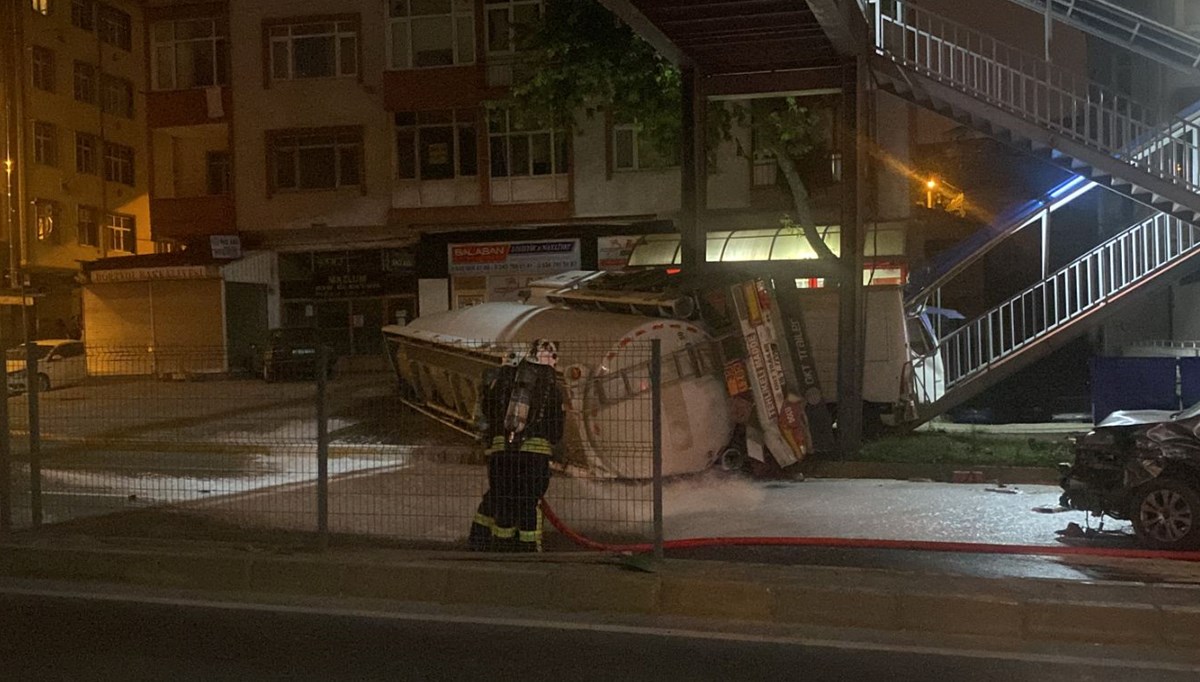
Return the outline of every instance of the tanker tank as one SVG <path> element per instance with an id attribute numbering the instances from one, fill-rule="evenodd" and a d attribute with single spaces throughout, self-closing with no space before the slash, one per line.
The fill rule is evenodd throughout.
<path id="1" fill-rule="evenodd" d="M 709 467 L 731 438 L 733 427 L 721 371 L 710 335 L 687 321 L 514 303 L 486 303 L 457 310 L 423 316 L 406 325 L 384 327 L 393 366 L 406 389 L 406 403 L 466 432 L 477 429 L 482 385 L 488 372 L 500 365 L 511 350 L 524 347 L 540 337 L 559 341 L 559 374 L 565 390 L 567 419 L 565 443 L 567 462 L 595 472 L 621 478 L 638 479 L 652 476 L 652 418 L 649 377 L 650 339 L 661 340 L 662 374 L 662 443 L 664 476 L 695 472 Z"/>

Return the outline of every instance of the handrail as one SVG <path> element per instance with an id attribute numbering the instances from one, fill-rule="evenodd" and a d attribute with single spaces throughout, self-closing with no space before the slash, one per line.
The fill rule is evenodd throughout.
<path id="1" fill-rule="evenodd" d="M 1009 0 L 1040 14 L 1045 14 L 1048 5 L 1052 17 L 1073 27 L 1191 75 L 1196 75 L 1196 69 L 1200 67 L 1200 38 L 1189 34 L 1106 0 Z"/>
<path id="2" fill-rule="evenodd" d="M 946 388 L 950 388 L 976 375 L 1034 342 L 1055 332 L 1070 323 L 1098 309 L 1112 298 L 1129 290 L 1154 277 L 1159 272 L 1196 252 L 1200 244 L 1200 229 L 1168 215 L 1160 213 L 1112 237 L 1064 266 L 1044 280 L 1029 287 L 947 335 L 936 345 L 944 363 Z"/>
<path id="3" fill-rule="evenodd" d="M 1200 186 L 1194 179 L 1200 166 L 1200 125 L 1174 117 L 1159 119 L 1156 111 L 982 33 L 903 2 L 897 2 L 886 11 L 878 1 L 874 0 L 876 53 L 925 76 L 959 90 L 1057 134 L 1096 149 L 1142 171 L 1193 191 L 1200 191 Z"/>

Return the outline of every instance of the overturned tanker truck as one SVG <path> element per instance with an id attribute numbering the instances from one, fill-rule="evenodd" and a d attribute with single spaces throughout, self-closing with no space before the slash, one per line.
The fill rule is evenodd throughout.
<path id="1" fill-rule="evenodd" d="M 835 293 L 812 290 L 780 309 L 770 286 L 756 279 L 682 294 L 670 286 L 667 273 L 572 272 L 532 283 L 525 303 L 495 302 L 422 316 L 408 324 L 383 327 L 389 360 L 399 380 L 404 403 L 472 436 L 479 430 L 481 392 L 492 373 L 519 348 L 541 337 L 559 340 L 559 372 L 568 405 L 563 463 L 599 475 L 635 479 L 652 476 L 649 340 L 661 341 L 661 419 L 663 475 L 698 472 L 716 464 L 731 469 L 750 459 L 787 467 L 812 451 L 833 448 L 828 407 L 834 402 L 837 354 Z M 898 288 L 868 288 L 864 394 L 871 420 L 898 425 L 911 413 L 914 396 L 914 372 L 930 374 L 929 359 L 913 353 Z M 807 332 L 797 317 L 812 318 Z"/>

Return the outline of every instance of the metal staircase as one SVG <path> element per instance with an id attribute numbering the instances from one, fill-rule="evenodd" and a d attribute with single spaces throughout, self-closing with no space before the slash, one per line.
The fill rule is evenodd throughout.
<path id="1" fill-rule="evenodd" d="M 920 421 L 925 421 L 966 400 L 1094 326 L 1136 297 L 1130 295 L 1168 284 L 1185 263 L 1193 262 L 1200 251 L 1200 228 L 1161 213 L 1127 229 L 1084 254 L 1043 280 L 941 338 L 937 348 L 942 364 L 941 385 L 935 394 L 930 386 L 922 393 L 930 399 L 918 406 Z"/>
<path id="2" fill-rule="evenodd" d="M 1093 189 L 1096 185 L 1076 175 L 1036 199 L 1026 202 L 1003 214 L 991 223 L 974 232 L 950 248 L 930 259 L 921 269 L 910 272 L 905 292 L 905 305 L 910 309 L 925 302 L 936 294 L 941 287 L 1006 239 L 1023 229 L 1040 221 L 1059 207 L 1065 206 L 1079 196 Z"/>
<path id="3" fill-rule="evenodd" d="M 875 48 L 870 60 L 880 86 L 899 96 L 1073 171 L 1080 179 L 1066 183 L 965 245 L 942 271 L 922 283 L 926 293 L 996 242 L 1045 212 L 1098 184 L 1155 209 L 1155 214 L 1087 252 L 1052 275 L 940 339 L 935 350 L 941 366 L 931 370 L 929 362 L 916 369 L 919 423 L 946 411 L 1066 343 L 1137 297 L 1129 295 L 1162 286 L 1200 251 L 1200 185 L 1200 131 L 1194 116 L 1169 118 L 979 32 L 902 2 L 882 4 L 873 0 Z"/>
<path id="4" fill-rule="evenodd" d="M 1009 1 L 1043 15 L 1048 8 L 1053 18 L 1089 34 L 1168 66 L 1193 75 L 1200 75 L 1200 38 L 1158 22 L 1108 0 L 1011 0 Z"/>
<path id="5" fill-rule="evenodd" d="M 1179 118 L 1160 116 L 1158 112 L 974 30 L 906 3 L 893 3 L 886 10 L 873 1 L 875 45 L 871 66 L 881 87 L 916 104 L 938 112 L 1022 150 L 1040 156 L 1094 182 L 1155 209 L 1193 223 L 1200 219 L 1200 188 L 1195 171 L 1200 164 L 1200 126 Z"/>

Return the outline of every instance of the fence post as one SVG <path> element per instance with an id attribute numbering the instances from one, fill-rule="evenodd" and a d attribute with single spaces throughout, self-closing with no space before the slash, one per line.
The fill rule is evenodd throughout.
<path id="1" fill-rule="evenodd" d="M 330 350 L 325 346 L 321 346 L 318 351 L 316 386 L 317 452 L 317 513 L 318 541 L 320 549 L 324 550 L 328 545 L 328 451 L 329 439 L 327 417 L 327 382 Z"/>
<path id="2" fill-rule="evenodd" d="M 35 343 L 30 342 L 26 344 L 26 371 L 25 380 L 28 409 L 28 419 L 31 510 L 31 523 L 34 528 L 40 526 L 43 520 L 40 460 L 40 432 L 38 362 Z"/>
<path id="3" fill-rule="evenodd" d="M 652 469 L 654 545 L 654 557 L 656 561 L 664 561 L 663 496 L 661 388 L 661 339 L 652 339 L 651 344 L 650 376 L 652 408 Z"/>
<path id="4" fill-rule="evenodd" d="M 12 511 L 13 507 L 11 466 L 12 466 L 10 427 L 8 399 L 9 394 L 7 370 L 3 398 L 0 402 L 0 535 L 9 534 L 12 529 Z"/>

